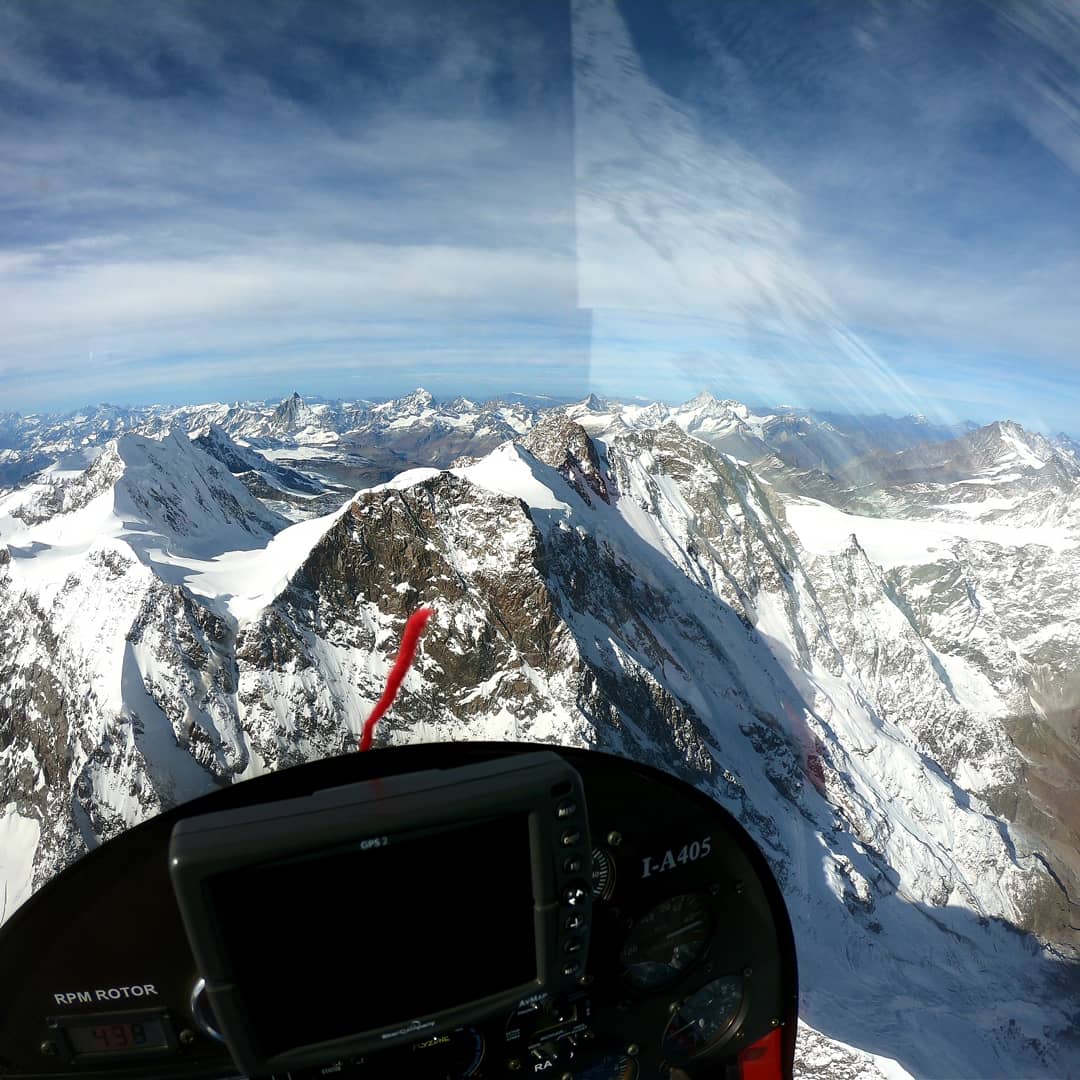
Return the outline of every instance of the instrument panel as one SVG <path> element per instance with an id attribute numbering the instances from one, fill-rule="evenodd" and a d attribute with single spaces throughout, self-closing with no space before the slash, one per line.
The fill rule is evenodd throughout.
<path id="1" fill-rule="evenodd" d="M 572 990 L 523 1000 L 504 1015 L 444 1032 L 404 1031 L 394 1048 L 277 1076 L 276 1080 L 333 1078 L 445 1080 L 548 1076 L 566 1080 L 653 1080 L 683 1077 L 790 1077 L 792 1068 L 797 1010 L 797 973 L 791 926 L 778 888 L 761 854 L 733 817 L 693 787 L 657 770 L 598 752 L 545 746 L 566 759 L 582 777 L 591 835 L 592 925 L 587 955 L 564 958 L 580 975 Z M 161 815 L 90 853 L 39 891 L 0 931 L 0 1076 L 12 1078 L 227 1078 L 238 1074 L 218 1034 L 180 918 L 168 873 L 166 853 L 172 828 L 182 818 L 303 795 L 364 779 L 463 765 L 538 749 L 532 744 L 463 743 L 400 747 L 317 762 L 233 786 Z M 358 884 L 355 925 L 280 926 L 281 935 L 299 935 L 332 958 L 339 935 L 407 935 L 390 912 L 366 912 Z M 344 996 L 352 980 L 392 980 L 422 989 L 424 970 L 336 971 Z M 418 866 L 415 885 L 435 902 L 454 881 L 428 880 Z M 475 873 L 468 860 L 500 860 L 499 851 L 471 851 L 453 876 Z M 259 943 L 272 967 L 274 940 Z M 482 951 L 475 964 L 494 962 Z"/>

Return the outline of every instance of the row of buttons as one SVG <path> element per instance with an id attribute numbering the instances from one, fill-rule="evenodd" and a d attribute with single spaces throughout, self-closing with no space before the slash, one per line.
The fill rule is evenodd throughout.
<path id="1" fill-rule="evenodd" d="M 572 910 L 585 903 L 589 898 L 587 891 L 579 885 L 572 885 L 565 889 L 562 896 L 563 903 Z M 578 807 L 574 800 L 565 799 L 555 807 L 556 819 L 569 823 L 577 813 Z M 583 913 L 571 910 L 563 922 L 564 929 L 571 932 L 584 930 L 588 924 Z M 570 854 L 562 862 L 563 873 L 576 876 L 582 874 L 584 864 L 581 855 Z M 573 848 L 581 843 L 582 837 L 580 830 L 571 826 L 561 832 L 560 841 L 563 848 Z M 584 943 L 577 937 L 567 939 L 562 946 L 568 957 L 580 953 Z M 570 960 L 562 967 L 562 973 L 566 978 L 581 975 L 582 968 L 580 963 Z"/>

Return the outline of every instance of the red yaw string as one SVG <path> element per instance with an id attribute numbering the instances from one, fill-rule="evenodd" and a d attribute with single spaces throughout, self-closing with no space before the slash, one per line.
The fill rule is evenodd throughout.
<path id="1" fill-rule="evenodd" d="M 410 616 L 404 628 L 401 645 L 396 659 L 387 679 L 386 687 L 365 723 L 359 743 L 359 751 L 366 751 L 371 748 L 375 725 L 390 708 L 415 657 L 420 638 L 434 612 L 434 608 L 426 607 L 417 610 Z"/>

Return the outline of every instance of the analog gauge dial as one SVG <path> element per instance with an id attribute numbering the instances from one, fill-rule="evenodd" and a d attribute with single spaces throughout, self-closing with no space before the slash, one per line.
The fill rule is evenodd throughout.
<path id="1" fill-rule="evenodd" d="M 592 877 L 591 881 L 593 898 L 599 900 L 609 900 L 614 890 L 615 882 L 615 862 L 607 848 L 597 847 L 592 850 Z"/>
<path id="2" fill-rule="evenodd" d="M 707 1050 L 718 1043 L 730 1030 L 738 1017 L 744 998 L 744 978 L 740 975 L 727 975 L 712 981 L 684 999 L 673 1014 L 663 1038 L 663 1053 L 674 1060 L 686 1060 Z"/>
<path id="3" fill-rule="evenodd" d="M 653 991 L 671 985 L 706 952 L 711 937 L 712 921 L 705 899 L 698 893 L 670 898 L 654 908 L 639 921 L 629 935 L 620 954 L 626 980 L 636 989 Z"/>

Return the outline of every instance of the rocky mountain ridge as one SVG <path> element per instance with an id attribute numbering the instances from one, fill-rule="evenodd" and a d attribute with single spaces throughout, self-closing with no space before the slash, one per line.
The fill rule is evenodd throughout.
<path id="1" fill-rule="evenodd" d="M 331 514 L 292 524 L 264 509 L 232 472 L 185 435 L 123 436 L 28 514 L 26 488 L 0 501 L 0 685 L 0 839 L 5 840 L 8 907 L 88 846 L 208 787 L 350 748 L 383 682 L 406 614 L 424 602 L 438 611 L 416 667 L 377 740 L 507 738 L 589 745 L 639 757 L 688 776 L 736 812 L 763 846 L 784 885 L 799 932 L 807 1024 L 853 1046 L 872 1015 L 894 1015 L 918 984 L 921 1020 L 897 1021 L 885 1047 L 918 1075 L 952 1064 L 958 1073 L 1048 1075 L 1070 1061 L 1066 958 L 1076 946 L 1066 818 L 1049 838 L 1055 772 L 1068 766 L 1074 614 L 1067 587 L 1077 554 L 1069 533 L 1004 521 L 995 525 L 873 519 L 787 492 L 650 406 L 601 431 L 596 401 L 548 415 L 461 467 L 419 467 L 356 494 Z M 947 1050 L 946 1012 L 979 1029 L 981 1043 Z M 1016 741 L 1016 725 L 1026 725 L 1044 741 L 1038 770 Z M 1014 586 L 1019 574 L 1052 601 L 1035 607 Z M 991 988 L 983 977 L 988 964 L 1008 974 Z"/>

